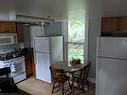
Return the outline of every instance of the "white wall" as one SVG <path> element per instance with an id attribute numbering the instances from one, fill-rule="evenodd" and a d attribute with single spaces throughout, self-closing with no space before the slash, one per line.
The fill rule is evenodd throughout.
<path id="1" fill-rule="evenodd" d="M 2 21 L 6 21 L 11 20 L 11 21 L 16 19 L 15 8 L 15 3 L 13 1 L 15 0 L 0 0 L 0 20 Z"/>
<path id="2" fill-rule="evenodd" d="M 8 1 L 6 0 L 1 0 L 0 3 L 0 20 L 8 20 L 9 18 L 9 10 Z"/>
<path id="3" fill-rule="evenodd" d="M 99 35 L 100 37 L 101 29 L 101 18 L 99 17 L 95 17 L 97 18 L 89 18 L 89 26 L 88 41 L 88 56 L 89 60 L 91 63 L 90 76 L 88 77 L 95 79 L 96 75 L 96 39 Z"/>

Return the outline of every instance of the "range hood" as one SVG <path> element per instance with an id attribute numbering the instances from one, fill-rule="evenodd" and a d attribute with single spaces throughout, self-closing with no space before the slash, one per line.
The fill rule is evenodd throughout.
<path id="1" fill-rule="evenodd" d="M 33 23 L 43 23 L 41 24 L 46 23 L 44 24 L 48 23 L 46 24 L 54 22 L 54 19 L 49 16 L 45 17 L 38 17 L 25 15 L 16 14 L 16 21 L 20 22 Z"/>

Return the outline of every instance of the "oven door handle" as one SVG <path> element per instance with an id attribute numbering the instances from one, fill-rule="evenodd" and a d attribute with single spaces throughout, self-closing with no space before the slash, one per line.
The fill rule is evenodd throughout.
<path id="1" fill-rule="evenodd" d="M 4 67 L 10 67 L 10 65 L 6 64 L 5 63 Z"/>
<path id="2" fill-rule="evenodd" d="M 15 64 L 16 63 L 12 63 L 11 62 L 10 67 L 12 73 L 16 71 Z"/>

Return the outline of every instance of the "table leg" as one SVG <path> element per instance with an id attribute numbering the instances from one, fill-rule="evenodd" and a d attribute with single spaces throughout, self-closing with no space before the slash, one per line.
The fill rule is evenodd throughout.
<path id="1" fill-rule="evenodd" d="M 74 74 L 72 72 L 72 95 L 74 95 Z"/>

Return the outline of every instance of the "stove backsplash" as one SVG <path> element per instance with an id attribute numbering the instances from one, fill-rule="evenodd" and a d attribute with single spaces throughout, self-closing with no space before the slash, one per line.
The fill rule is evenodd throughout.
<path id="1" fill-rule="evenodd" d="M 20 48 L 22 48 L 20 49 L 24 48 L 24 43 L 18 43 L 20 44 L 10 45 L 4 46 L 0 46 L 0 54 L 3 54 L 16 51 L 17 50 Z"/>
<path id="2" fill-rule="evenodd" d="M 8 53 L 13 51 L 15 49 L 9 49 L 3 48 L 5 49 L 0 49 L 0 54 L 3 54 Z"/>

